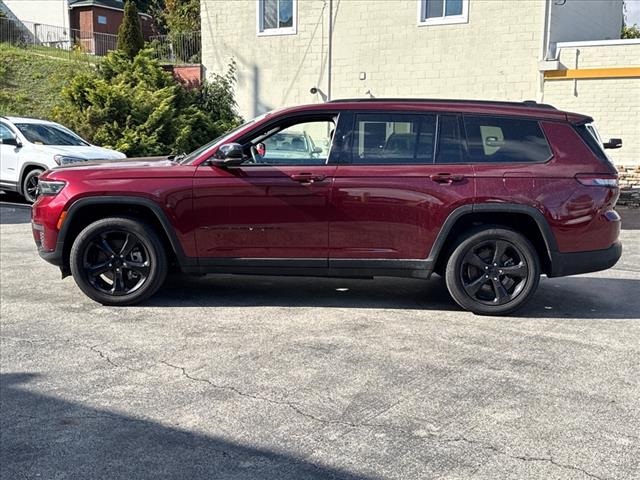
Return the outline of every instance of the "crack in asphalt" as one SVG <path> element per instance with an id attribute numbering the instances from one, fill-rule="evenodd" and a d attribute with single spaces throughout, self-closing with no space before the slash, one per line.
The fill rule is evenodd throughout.
<path id="1" fill-rule="evenodd" d="M 547 462 L 559 468 L 567 469 L 580 472 L 591 478 L 599 480 L 608 480 L 607 478 L 596 475 L 586 470 L 576 466 L 557 462 L 551 455 L 548 457 L 537 457 L 513 455 L 491 444 L 476 440 L 469 439 L 463 436 L 445 440 L 451 442 L 464 442 L 474 445 L 478 445 L 482 448 L 489 450 L 512 459 L 530 462 Z"/>
<path id="2" fill-rule="evenodd" d="M 101 343 L 89 347 L 90 350 L 96 353 L 98 353 L 101 358 L 105 360 L 114 367 L 119 368 L 124 368 L 130 371 L 135 372 L 141 372 L 141 370 L 130 367 L 127 365 L 115 363 L 109 356 L 102 351 L 97 348 L 105 343 Z"/>
<path id="3" fill-rule="evenodd" d="M 183 376 L 189 380 L 208 384 L 212 387 L 217 389 L 230 391 L 240 396 L 269 403 L 288 407 L 300 415 L 320 423 L 327 425 L 341 425 L 356 428 L 369 427 L 386 429 L 400 432 L 406 435 L 416 436 L 412 431 L 405 429 L 388 425 L 369 423 L 355 423 L 321 418 L 311 414 L 307 413 L 291 402 L 277 400 L 270 398 L 244 392 L 236 387 L 228 385 L 220 385 L 213 382 L 208 379 L 193 376 L 183 367 L 172 364 L 162 359 L 161 363 L 173 369 L 180 371 Z M 478 445 L 482 448 L 507 457 L 512 459 L 530 462 L 547 462 L 557 467 L 580 472 L 591 478 L 599 480 L 607 480 L 607 477 L 601 477 L 577 466 L 557 462 L 552 456 L 546 457 L 541 457 L 519 456 L 510 454 L 503 450 L 489 443 L 477 440 L 473 440 L 463 436 L 450 438 L 433 434 L 429 434 L 428 438 L 448 443 L 463 442 L 474 445 Z M 390 410 L 388 408 L 382 412 Z"/>
<path id="4" fill-rule="evenodd" d="M 307 413 L 294 403 L 275 399 L 245 392 L 234 386 L 217 384 L 208 379 L 194 376 L 183 367 L 162 360 L 158 363 L 180 371 L 183 376 L 192 381 L 204 383 L 216 389 L 230 391 L 240 396 L 276 405 L 285 406 L 300 415 L 311 420 L 327 425 L 340 425 L 353 428 L 380 428 L 398 432 L 405 435 L 418 438 L 412 430 L 395 426 L 368 422 L 357 423 L 323 418 Z M 598 480 L 608 480 L 607 477 L 601 477 L 580 467 L 556 461 L 553 456 L 545 457 L 537 457 L 512 455 L 496 446 L 483 441 L 470 439 L 464 436 L 452 437 L 442 436 L 430 433 L 425 438 L 448 443 L 464 442 L 512 459 L 529 462 L 547 462 L 559 468 L 581 472 L 588 477 Z M 123 368 L 135 372 L 142 372 L 142 369 L 137 369 L 113 361 L 108 354 L 98 348 L 106 343 L 101 343 L 91 346 L 76 344 L 67 339 L 65 343 L 75 347 L 86 348 L 97 354 L 114 368 Z M 30 339 L 15 337 L 0 336 L 1 339 L 17 342 L 23 342 L 34 344 L 47 342 L 52 339 Z M 72 418 L 103 418 L 118 419 L 128 421 L 144 421 L 133 418 L 129 419 L 107 414 L 102 415 L 80 416 L 72 416 Z M 375 418 L 397 405 L 400 400 L 369 418 Z M 634 439 L 638 437 L 618 432 L 609 432 Z M 32 420 L 36 418 L 22 414 L 23 418 Z"/>

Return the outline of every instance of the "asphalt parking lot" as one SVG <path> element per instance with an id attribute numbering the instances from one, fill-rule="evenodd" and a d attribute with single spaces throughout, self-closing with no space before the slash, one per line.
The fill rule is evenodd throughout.
<path id="1" fill-rule="evenodd" d="M 71 278 L 60 280 L 59 271 L 38 258 L 31 236 L 28 207 L 0 204 L 0 479 L 329 479 L 640 479 L 640 210 L 622 210 L 624 256 L 614 269 L 589 275 L 543 280 L 535 299 L 513 318 L 480 317 L 458 310 L 440 278 L 425 281 L 400 279 L 352 280 L 214 276 L 199 278 L 173 278 L 147 305 L 123 308 L 102 307 L 83 296 Z"/>

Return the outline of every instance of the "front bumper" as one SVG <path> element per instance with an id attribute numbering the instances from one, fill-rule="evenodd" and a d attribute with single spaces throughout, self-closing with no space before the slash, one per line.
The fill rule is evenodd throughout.
<path id="1" fill-rule="evenodd" d="M 557 277 L 580 274 L 604 270 L 613 267 L 621 257 L 622 251 L 622 244 L 618 241 L 606 249 L 590 251 L 565 253 L 555 252 L 551 252 L 551 270 L 547 277 Z"/>

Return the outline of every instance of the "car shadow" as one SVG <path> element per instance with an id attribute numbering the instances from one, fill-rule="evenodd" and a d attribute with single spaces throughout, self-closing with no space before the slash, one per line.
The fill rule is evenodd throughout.
<path id="1" fill-rule="evenodd" d="M 144 419 L 89 407 L 41 394 L 29 389 L 28 382 L 37 379 L 39 375 L 27 373 L 0 373 L 0 389 L 2 400 L 2 415 L 0 419 L 0 478 L 63 478 L 160 479 L 258 478 L 267 480 L 332 479 L 366 480 L 373 478 L 319 465 L 277 451 L 246 446 L 235 442 L 164 425 Z"/>
<path id="2" fill-rule="evenodd" d="M 166 284 L 156 295 L 146 302 L 144 306 L 179 307 L 300 307 L 325 308 L 408 309 L 432 311 L 462 311 L 448 293 L 444 280 L 436 275 L 429 280 L 420 280 L 384 277 L 368 280 L 298 277 L 279 277 L 212 275 L 201 277 L 190 277 L 178 275 L 169 278 Z M 538 291 L 529 303 L 512 315 L 515 317 L 532 318 L 625 319 L 640 319 L 640 297 L 636 292 L 640 291 L 640 279 L 599 278 L 585 275 L 550 279 L 542 276 Z"/>

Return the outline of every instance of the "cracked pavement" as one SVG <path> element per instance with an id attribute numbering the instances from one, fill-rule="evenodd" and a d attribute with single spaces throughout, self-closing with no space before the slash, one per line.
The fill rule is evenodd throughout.
<path id="1" fill-rule="evenodd" d="M 459 310 L 449 297 L 442 280 L 380 279 L 370 280 L 213 276 L 199 278 L 173 277 L 155 297 L 141 307 L 107 308 L 86 299 L 71 278 L 60 280 L 58 270 L 38 258 L 31 236 L 28 208 L 0 203 L 0 479 L 327 479 L 640 479 L 640 210 L 622 210 L 624 257 L 613 270 L 575 277 L 542 280 L 535 299 L 512 318 L 479 317 Z"/>

